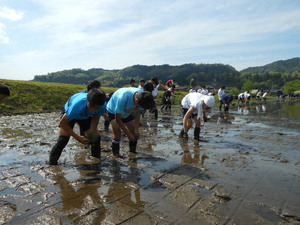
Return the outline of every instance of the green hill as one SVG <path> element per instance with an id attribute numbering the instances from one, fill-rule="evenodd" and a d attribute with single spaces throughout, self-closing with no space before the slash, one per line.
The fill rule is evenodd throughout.
<path id="1" fill-rule="evenodd" d="M 213 84 L 217 86 L 224 85 L 230 85 L 234 82 L 238 82 L 239 72 L 235 70 L 232 66 L 220 64 L 186 64 L 178 66 L 173 66 L 165 64 L 165 65 L 152 66 L 138 65 L 131 66 L 120 70 L 109 70 L 93 68 L 88 70 L 76 69 L 67 70 L 50 73 L 46 75 L 36 75 L 33 81 L 48 82 L 71 83 L 76 84 L 86 84 L 91 81 L 96 79 L 102 82 L 102 86 L 117 87 L 122 87 L 129 84 L 130 79 L 134 79 L 138 82 L 142 78 L 146 80 L 150 80 L 154 76 L 158 77 L 162 82 L 166 82 L 167 80 L 172 79 L 178 84 L 183 85 L 189 85 L 191 78 L 195 78 L 198 84 L 202 84 L 209 85 Z"/>
<path id="2" fill-rule="evenodd" d="M 246 73 L 257 74 L 261 74 L 269 72 L 288 73 L 292 73 L 296 72 L 300 73 L 300 59 L 299 57 L 295 57 L 297 58 L 294 58 L 286 60 L 282 60 L 276 61 L 272 63 L 264 65 L 265 66 L 250 67 L 245 69 L 239 72 Z"/>

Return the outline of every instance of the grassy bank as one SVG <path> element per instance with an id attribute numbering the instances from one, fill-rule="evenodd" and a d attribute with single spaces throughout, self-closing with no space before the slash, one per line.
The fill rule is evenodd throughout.
<path id="1" fill-rule="evenodd" d="M 11 96 L 6 99 L 0 103 L 0 114 L 20 114 L 29 113 L 46 112 L 50 112 L 60 110 L 67 100 L 71 96 L 81 90 L 86 88 L 86 85 L 65 84 L 59 83 L 48 83 L 42 82 L 26 81 L 4 80 L 0 79 L 0 83 L 6 85 L 10 88 L 11 92 Z M 174 103 L 179 105 L 181 100 L 186 93 L 180 92 L 175 95 Z M 102 87 L 102 88 L 105 93 L 109 93 L 114 92 L 117 88 Z M 160 104 L 163 91 L 160 91 L 157 103 Z"/>
<path id="2" fill-rule="evenodd" d="M 86 85 L 67 84 L 59 83 L 51 83 L 28 81 L 2 80 L 0 78 L 0 84 L 5 84 L 10 88 L 11 92 L 11 96 L 0 103 L 0 114 L 20 114 L 29 113 L 50 112 L 60 110 L 67 100 L 71 96 L 81 90 L 86 88 Z M 182 99 L 188 92 L 176 92 L 173 102 L 175 105 L 179 105 Z M 102 90 L 106 93 L 111 93 L 118 89 L 117 88 L 103 87 Z M 157 100 L 157 105 L 160 105 L 161 101 L 161 97 L 165 91 L 160 91 Z M 279 99 L 276 97 L 272 97 L 268 96 L 268 101 L 273 101 Z M 220 103 L 215 95 L 216 105 Z M 258 100 L 250 100 L 254 103 Z M 232 102 L 236 102 L 236 100 Z"/>

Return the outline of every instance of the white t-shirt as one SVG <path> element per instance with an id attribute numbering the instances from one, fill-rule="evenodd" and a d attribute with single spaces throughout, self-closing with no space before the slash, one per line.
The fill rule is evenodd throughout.
<path id="1" fill-rule="evenodd" d="M 221 100 L 223 95 L 225 95 L 225 91 L 224 90 L 220 88 L 218 91 L 218 96 L 220 101 Z"/>
<path id="2" fill-rule="evenodd" d="M 241 93 L 238 95 L 238 99 L 243 99 L 244 97 L 244 93 Z"/>
<path id="3" fill-rule="evenodd" d="M 195 93 L 190 93 L 185 96 L 182 100 L 181 102 L 182 108 L 190 109 L 188 108 L 192 107 L 198 110 L 192 114 L 198 114 L 197 117 L 198 118 L 200 118 L 202 111 L 202 106 L 204 95 L 200 94 L 201 93 L 193 92 Z"/>
<path id="4" fill-rule="evenodd" d="M 154 98 L 158 95 L 158 90 L 159 86 L 158 84 L 155 88 L 154 86 L 154 91 L 153 89 L 152 94 Z"/>
<path id="5" fill-rule="evenodd" d="M 208 94 L 208 89 L 198 89 L 198 91 L 197 92 L 201 94 L 206 95 Z"/>

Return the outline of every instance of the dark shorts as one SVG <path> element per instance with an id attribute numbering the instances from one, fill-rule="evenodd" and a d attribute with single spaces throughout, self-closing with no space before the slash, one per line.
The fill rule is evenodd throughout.
<path id="1" fill-rule="evenodd" d="M 87 119 L 80 120 L 74 119 L 72 120 L 67 124 L 73 129 L 76 123 L 79 125 L 80 129 L 80 135 L 85 135 L 84 133 L 90 128 L 91 122 L 92 117 L 90 117 Z M 62 117 L 65 113 L 64 108 L 61 112 L 60 118 L 61 117 L 62 119 Z"/>
<path id="2" fill-rule="evenodd" d="M 187 108 L 182 108 L 182 117 L 183 119 L 188 110 Z M 196 114 L 192 113 L 189 118 L 193 118 L 197 116 L 197 112 Z"/>
<path id="3" fill-rule="evenodd" d="M 121 118 L 121 120 L 124 124 L 125 123 L 129 122 L 135 119 L 135 117 L 133 113 L 131 113 L 128 117 L 124 118 Z M 109 113 L 108 111 L 108 118 L 109 122 L 110 122 L 115 119 L 115 114 Z"/>

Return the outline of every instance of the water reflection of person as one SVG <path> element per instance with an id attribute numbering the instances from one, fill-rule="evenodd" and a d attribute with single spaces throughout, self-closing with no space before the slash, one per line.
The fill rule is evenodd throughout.
<path id="1" fill-rule="evenodd" d="M 186 143 L 188 142 L 180 141 L 179 142 L 181 147 L 183 151 L 183 154 L 181 162 L 185 164 L 189 164 L 198 163 L 200 162 L 200 165 L 203 166 L 204 164 L 205 159 L 206 159 L 209 157 L 204 154 L 200 157 L 200 152 L 199 145 L 193 145 L 193 152 L 190 151 L 190 146 Z"/>
<path id="2" fill-rule="evenodd" d="M 93 210 L 97 210 L 97 213 L 92 214 L 96 217 L 93 219 L 93 224 L 100 224 L 106 218 L 105 212 L 105 208 L 103 204 L 103 200 L 101 198 L 99 192 L 98 194 L 99 183 L 93 182 L 95 183 L 86 183 L 79 185 L 74 186 L 65 178 L 64 174 L 59 167 L 53 168 L 57 175 L 52 178 L 60 188 L 60 192 L 62 203 L 62 211 L 67 213 L 68 220 L 69 219 L 77 224 L 84 224 L 85 217 L 81 215 L 84 210 L 89 211 Z M 92 207 L 94 209 L 86 208 L 88 207 Z"/>
<path id="3" fill-rule="evenodd" d="M 241 114 L 248 115 L 250 112 L 250 106 L 248 105 L 244 105 L 246 106 L 238 106 L 238 113 Z"/>
<path id="4" fill-rule="evenodd" d="M 141 201 L 140 190 L 138 184 L 139 178 L 140 180 L 140 175 L 139 171 L 137 167 L 136 159 L 136 155 L 132 154 L 131 159 L 128 163 L 129 169 L 129 173 L 122 171 L 120 166 L 120 162 L 114 160 L 112 164 L 112 171 L 113 177 L 112 182 L 109 186 L 109 189 L 107 195 L 107 202 L 113 202 L 117 201 L 134 209 L 142 209 L 144 205 L 144 201 Z"/>
<path id="5" fill-rule="evenodd" d="M 227 112 L 228 113 L 224 113 L 220 112 L 217 122 L 217 124 L 232 124 L 231 120 L 234 120 L 234 116 L 231 115 Z"/>

